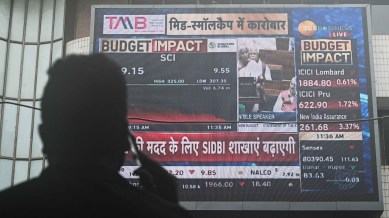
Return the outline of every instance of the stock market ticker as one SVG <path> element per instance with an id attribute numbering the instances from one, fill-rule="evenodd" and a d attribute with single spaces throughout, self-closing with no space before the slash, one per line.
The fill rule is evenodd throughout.
<path id="1" fill-rule="evenodd" d="M 362 123 L 358 121 L 349 121 L 361 119 L 359 75 L 351 50 L 352 46 L 351 40 L 301 40 L 301 56 L 296 57 L 296 93 L 297 107 L 295 111 L 287 112 L 274 112 L 271 106 L 264 110 L 245 112 L 241 110 L 241 101 L 238 61 L 238 46 L 228 50 L 209 51 L 207 39 L 101 39 L 100 49 L 118 62 L 127 81 L 130 116 L 129 129 L 134 131 L 139 149 L 144 151 L 163 164 L 167 171 L 179 178 L 180 200 L 285 200 L 300 199 L 304 193 L 317 192 L 365 192 L 362 137 Z M 121 168 L 121 172 L 133 185 L 139 185 L 133 173 L 136 167 L 128 163 Z M 111 51 L 114 45 L 126 44 L 127 49 L 131 43 L 138 49 L 136 53 L 116 53 Z M 326 46 L 323 51 L 314 48 L 315 42 Z M 330 65 L 323 64 L 322 59 L 335 61 Z"/>
<path id="2" fill-rule="evenodd" d="M 127 82 L 128 100 L 128 128 L 133 132 L 138 148 L 157 161 L 170 173 L 178 178 L 179 198 L 183 201 L 225 201 L 318 202 L 335 203 L 337 210 L 351 202 L 371 202 L 380 200 L 375 138 L 375 123 L 366 121 L 373 117 L 373 97 L 371 84 L 367 10 L 363 7 L 249 7 L 221 7 L 147 7 L 93 8 L 92 50 L 96 53 L 102 53 L 119 64 Z M 129 153 L 119 173 L 135 186 L 139 185 L 138 178 L 132 174 L 138 167 Z"/>
<path id="3" fill-rule="evenodd" d="M 299 133 L 302 191 L 322 190 L 327 191 L 366 191 L 363 181 L 365 180 L 365 172 L 363 160 L 363 141 L 361 116 L 360 77 L 358 70 L 357 59 L 353 53 L 353 45 L 352 40 L 336 40 L 319 39 L 315 40 L 301 40 L 301 65 L 297 71 L 298 79 L 298 108 Z M 331 64 L 327 63 L 332 60 Z"/>

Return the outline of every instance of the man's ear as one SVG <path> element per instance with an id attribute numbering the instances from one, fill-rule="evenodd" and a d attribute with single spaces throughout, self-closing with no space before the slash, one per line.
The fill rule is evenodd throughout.
<path id="1" fill-rule="evenodd" d="M 49 143 L 48 144 L 47 131 L 46 132 L 45 128 L 44 124 L 40 124 L 38 128 L 39 132 L 39 134 L 43 143 L 43 147 L 42 150 L 43 154 L 47 155 L 47 147 Z"/>

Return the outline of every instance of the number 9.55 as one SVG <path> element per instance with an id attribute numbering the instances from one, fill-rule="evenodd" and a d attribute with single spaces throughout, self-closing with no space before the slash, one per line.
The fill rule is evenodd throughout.
<path id="1" fill-rule="evenodd" d="M 213 69 L 214 73 L 220 73 L 225 74 L 223 73 L 227 74 L 230 73 L 230 68 L 215 68 Z"/>

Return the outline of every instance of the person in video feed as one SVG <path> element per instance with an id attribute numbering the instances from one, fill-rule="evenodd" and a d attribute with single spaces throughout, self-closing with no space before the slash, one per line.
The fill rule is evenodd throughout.
<path id="1" fill-rule="evenodd" d="M 273 108 L 273 111 L 276 112 L 292 112 L 296 111 L 297 106 L 296 95 L 296 79 L 294 76 L 290 81 L 289 87 L 287 90 L 281 91 L 279 95 Z"/>
<path id="2" fill-rule="evenodd" d="M 238 68 L 238 77 L 253 77 L 255 84 L 256 94 L 258 98 L 257 103 L 253 103 L 251 104 L 247 103 L 247 108 L 249 106 L 250 112 L 255 112 L 267 110 L 267 105 L 264 90 L 264 80 L 271 80 L 270 71 L 266 65 L 259 59 L 258 49 L 254 48 L 243 47 L 238 50 L 238 61 L 239 59 Z"/>

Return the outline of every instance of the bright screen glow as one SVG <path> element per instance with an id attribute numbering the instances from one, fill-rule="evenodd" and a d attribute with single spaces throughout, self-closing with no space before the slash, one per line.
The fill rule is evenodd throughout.
<path id="1" fill-rule="evenodd" d="M 172 174 L 179 178 L 179 193 L 181 201 L 287 201 L 291 202 L 342 201 L 378 201 L 376 162 L 373 123 L 362 121 L 373 117 L 367 33 L 366 8 L 357 7 L 257 8 L 107 8 L 95 8 L 93 32 L 93 52 L 105 54 L 120 64 L 127 81 L 129 114 L 129 127 L 136 137 L 138 148 L 157 160 Z M 121 168 L 121 174 L 130 182 L 137 185 L 137 178 L 131 174 L 136 167 L 129 161 Z"/>

